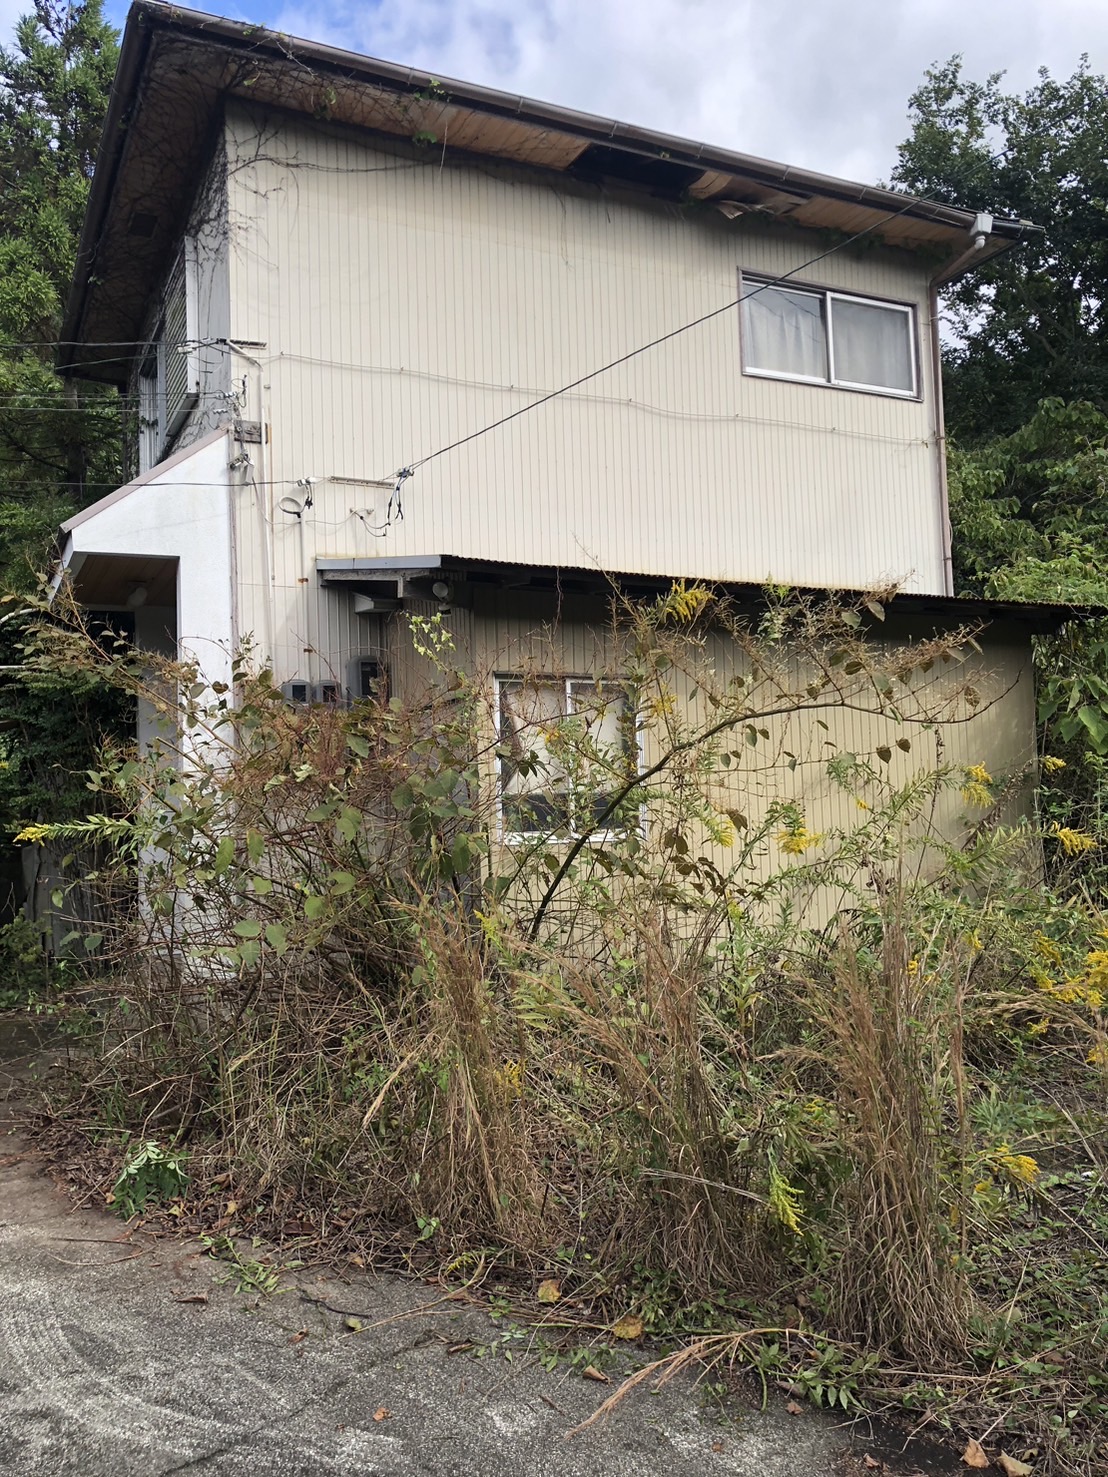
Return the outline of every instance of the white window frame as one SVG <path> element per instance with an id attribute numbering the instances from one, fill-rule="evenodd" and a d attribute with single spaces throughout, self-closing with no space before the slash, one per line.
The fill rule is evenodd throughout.
<path id="1" fill-rule="evenodd" d="M 598 685 L 620 692 L 625 696 L 629 711 L 635 711 L 634 748 L 628 757 L 635 761 L 637 774 L 643 769 L 642 736 L 637 711 L 632 708 L 632 691 L 629 683 L 618 678 L 606 679 L 577 674 L 563 676 L 557 675 L 506 673 L 496 674 L 494 681 L 495 729 L 498 749 L 504 745 L 502 688 L 506 685 L 562 686 L 564 694 L 564 717 L 572 717 L 576 710 L 573 705 L 575 688 L 586 688 L 595 693 Z M 505 761 L 498 753 L 496 757 L 496 811 L 499 840 L 505 845 L 532 845 L 540 841 L 547 845 L 572 844 L 581 838 L 582 833 L 576 829 L 521 831 L 511 830 L 505 826 L 503 778 Z M 600 844 L 627 833 L 629 827 L 610 827 L 587 832 L 590 839 Z"/>
<path id="2" fill-rule="evenodd" d="M 743 373 L 749 376 L 858 392 L 918 402 L 922 399 L 917 318 L 915 304 L 811 285 L 807 283 L 740 273 L 740 348 Z M 821 320 L 824 326 L 827 376 L 813 376 L 761 368 L 748 364 L 742 309 L 743 299 L 754 294 L 749 290 L 774 288 L 818 298 L 821 303 Z M 912 374 L 912 388 L 907 390 L 836 378 L 832 305 L 834 301 L 852 302 L 902 313 L 907 318 L 909 355 Z"/>

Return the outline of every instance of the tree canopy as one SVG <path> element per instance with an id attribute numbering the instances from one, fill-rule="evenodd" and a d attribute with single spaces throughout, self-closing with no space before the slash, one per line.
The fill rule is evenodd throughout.
<path id="1" fill-rule="evenodd" d="M 946 305 L 957 342 L 946 353 L 948 421 L 955 438 L 967 445 L 1016 430 L 1030 419 L 1041 399 L 1084 400 L 1108 412 L 1108 82 L 1083 62 L 1069 79 L 1060 81 L 1041 70 L 1038 82 L 1022 96 L 1003 90 L 1001 73 L 978 83 L 967 78 L 957 57 L 928 71 L 924 83 L 910 98 L 911 135 L 900 147 L 893 179 L 903 187 L 955 205 L 1026 220 L 1036 228 L 1016 247 L 965 276 L 948 292 Z"/>
<path id="2" fill-rule="evenodd" d="M 931 69 L 910 101 L 911 135 L 900 147 L 895 177 L 898 184 L 946 202 L 1026 220 L 1041 228 L 951 286 L 945 304 L 952 333 L 944 352 L 955 573 L 959 592 L 1108 608 L 1108 79 L 1091 71 L 1086 58 L 1066 81 L 1040 71 L 1037 83 L 1022 96 L 1004 91 L 1000 74 L 979 83 L 966 77 L 958 57 Z M 1108 620 L 1092 613 L 1035 645 L 1043 748 L 1052 759 L 1041 795 L 1042 813 L 1065 824 L 1078 822 L 1108 840 Z M 1108 888 L 1108 874 L 1090 861 L 1086 872 Z"/>
<path id="3" fill-rule="evenodd" d="M 13 45 L 0 50 L 0 401 L 0 593 L 22 595 L 32 592 L 47 562 L 59 521 L 118 483 L 121 467 L 120 404 L 114 389 L 62 381 L 53 366 L 91 176 L 117 58 L 116 34 L 103 18 L 101 0 L 73 4 L 36 0 L 33 11 L 17 23 Z M 77 693 L 67 683 L 23 667 L 27 621 L 9 600 L 0 617 L 0 665 L 9 669 L 4 676 L 0 774 L 0 826 L 10 831 L 23 817 L 75 803 L 73 772 L 87 757 L 92 740 L 117 703 L 90 688 Z"/>

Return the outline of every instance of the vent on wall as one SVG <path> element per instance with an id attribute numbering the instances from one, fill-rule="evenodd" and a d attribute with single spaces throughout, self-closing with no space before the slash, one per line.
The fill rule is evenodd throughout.
<path id="1" fill-rule="evenodd" d="M 383 702 L 386 697 L 387 677 L 383 663 L 376 657 L 358 656 L 350 663 L 349 687 L 336 680 L 328 680 L 317 683 L 296 679 L 282 683 L 281 691 L 286 701 L 295 706 L 324 705 L 334 707 L 348 707 L 352 701 L 368 701 Z"/>

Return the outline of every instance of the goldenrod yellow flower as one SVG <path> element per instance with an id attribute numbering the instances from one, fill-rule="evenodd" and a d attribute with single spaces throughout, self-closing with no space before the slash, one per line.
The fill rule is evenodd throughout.
<path id="1" fill-rule="evenodd" d="M 52 828 L 48 825 L 35 823 L 26 825 L 13 837 L 14 843 L 29 843 L 40 844 L 51 835 Z"/>
<path id="2" fill-rule="evenodd" d="M 821 843 L 824 838 L 822 833 L 810 833 L 805 825 L 801 823 L 797 827 L 780 831 L 775 838 L 782 851 L 789 855 L 800 855 Z"/>
<path id="3" fill-rule="evenodd" d="M 504 1098 L 509 1100 L 518 1098 L 521 1094 L 525 1064 L 523 1060 L 508 1060 L 503 1063 L 497 1074 L 499 1081 L 500 1092 Z"/>
<path id="4" fill-rule="evenodd" d="M 1044 1018 L 1029 1025 L 1029 1035 L 1033 1037 L 1039 1037 L 1045 1035 L 1048 1029 L 1050 1024 L 1049 1018 Z"/>
<path id="5" fill-rule="evenodd" d="M 1058 771 L 1067 767 L 1066 761 L 1052 756 L 1047 755 L 1042 758 L 1041 762 L 1043 770 L 1049 773 Z"/>
<path id="6" fill-rule="evenodd" d="M 856 801 L 855 801 L 857 808 L 863 811 L 868 811 L 871 807 L 865 799 L 856 796 Z"/>
<path id="7" fill-rule="evenodd" d="M 1038 1164 L 1031 1156 L 1013 1153 L 1007 1144 L 1002 1144 L 993 1152 L 992 1159 L 997 1169 L 1013 1182 L 1022 1185 L 1032 1185 L 1040 1173 Z"/>
<path id="8" fill-rule="evenodd" d="M 1082 854 L 1096 848 L 1098 844 L 1096 838 L 1086 832 L 1067 827 L 1062 827 L 1056 823 L 1053 828 L 1053 833 L 1060 843 L 1067 854 L 1072 856 Z"/>
<path id="9" fill-rule="evenodd" d="M 1040 956 L 1054 963 L 1061 963 L 1061 952 L 1057 944 L 1045 934 L 1040 931 L 1035 934 L 1033 942 L 1035 950 Z"/>
<path id="10" fill-rule="evenodd" d="M 978 764 L 967 767 L 965 773 L 969 779 L 981 785 L 988 785 L 992 783 L 992 777 L 983 764 Z"/>

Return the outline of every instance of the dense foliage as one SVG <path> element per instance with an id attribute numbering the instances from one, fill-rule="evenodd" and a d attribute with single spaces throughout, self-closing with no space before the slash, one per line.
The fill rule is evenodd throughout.
<path id="1" fill-rule="evenodd" d="M 1014 431 L 1030 419 L 1043 397 L 1087 401 L 1108 411 L 1108 83 L 1084 64 L 1065 82 L 1045 74 L 1023 97 L 1003 91 L 999 74 L 980 84 L 965 77 L 958 57 L 930 71 L 909 103 L 913 132 L 900 149 L 894 180 L 903 187 L 963 207 L 1030 222 L 1035 228 L 1019 246 L 962 278 L 948 293 L 947 305 L 958 340 L 945 359 L 950 424 L 956 439 L 966 446 Z"/>
<path id="2" fill-rule="evenodd" d="M 702 589 L 623 612 L 588 711 L 630 688 L 648 767 L 581 714 L 498 735 L 494 681 L 456 656 L 442 620 L 412 620 L 412 639 L 434 667 L 408 699 L 295 709 L 243 662 L 235 722 L 186 667 L 149 673 L 125 650 L 90 659 L 162 708 L 184 751 L 110 756 L 94 775 L 96 811 L 81 822 L 28 828 L 27 839 L 110 843 L 98 881 L 112 905 L 81 945 L 102 971 L 89 992 L 69 992 L 70 1024 L 88 1044 L 67 1118 L 88 1190 L 202 1233 L 251 1290 L 274 1291 L 286 1268 L 328 1253 L 345 1265 L 389 1265 L 483 1287 L 534 1328 L 540 1355 L 604 1368 L 611 1340 L 678 1340 L 677 1359 L 734 1360 L 840 1411 L 877 1401 L 981 1440 L 1044 1473 L 1091 1473 L 1108 1419 L 1100 1250 L 1108 1225 L 1103 1168 L 1108 961 L 1095 912 L 1071 897 L 1088 836 L 1069 830 L 1070 873 L 1044 889 L 1031 825 L 1004 826 L 1004 796 L 1026 776 L 919 759 L 920 736 L 987 701 L 970 644 L 949 636 L 903 646 L 862 634 L 862 610 L 780 604 L 760 620 L 728 611 Z M 497 758 L 566 786 L 568 813 L 593 817 L 580 848 L 561 833 L 500 845 L 492 770 Z M 888 741 L 863 754 L 844 748 L 835 715 L 862 709 L 887 726 Z M 250 1277 L 234 1257 L 249 1236 L 270 1242 Z M 75 632 L 56 659 L 78 671 L 91 654 Z M 535 636 L 530 656 L 540 674 L 557 658 Z M 717 662 L 720 626 L 739 668 Z"/>
<path id="3" fill-rule="evenodd" d="M 0 596 L 33 595 L 61 519 L 118 484 L 121 446 L 118 396 L 109 389 L 63 381 L 53 367 L 95 156 L 117 58 L 116 35 L 103 19 L 101 0 L 74 5 L 40 0 L 16 28 L 13 45 L 0 51 L 0 437 Z M 0 827 L 9 837 L 26 815 L 72 813 L 82 804 L 83 788 L 72 777 L 89 763 L 96 739 L 118 712 L 118 702 L 93 680 L 75 687 L 42 670 L 29 672 L 24 661 L 29 622 L 20 599 L 9 598 L 0 609 L 0 684 L 4 725 L 0 735 Z M 106 346 L 105 355 L 123 352 Z"/>
<path id="4" fill-rule="evenodd" d="M 1023 97 L 1003 92 L 998 75 L 980 84 L 964 77 L 958 58 L 931 71 L 911 101 L 913 135 L 901 146 L 896 176 L 901 185 L 965 207 L 1030 220 L 1043 229 L 953 285 L 946 303 L 952 335 L 945 357 L 955 568 L 960 592 L 1108 607 L 1108 82 L 1084 64 L 1065 82 L 1045 74 Z M 1042 797 L 1043 813 L 1059 823 L 1088 827 L 1102 844 L 1086 858 L 1085 882 L 1101 894 L 1108 879 L 1098 857 L 1108 841 L 1108 620 L 1086 617 L 1036 645 L 1044 753 L 1050 756 Z"/>

